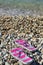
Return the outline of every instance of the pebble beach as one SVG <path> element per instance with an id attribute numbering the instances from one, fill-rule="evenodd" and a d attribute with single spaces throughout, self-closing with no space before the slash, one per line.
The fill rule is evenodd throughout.
<path id="1" fill-rule="evenodd" d="M 43 65 L 43 16 L 41 16 L 33 17 L 28 15 L 24 16 L 20 15 L 16 16 L 12 16 L 8 15 L 10 16 L 6 15 L 2 15 L 4 16 L 0 16 L 0 65 L 19 65 L 19 64 L 18 60 L 12 57 L 8 51 L 12 49 L 13 48 L 19 47 L 15 44 L 14 40 L 15 41 L 17 39 L 23 39 L 31 43 L 31 45 L 32 45 L 38 49 L 34 52 L 29 52 L 26 50 L 24 50 L 25 53 L 32 58 L 33 58 L 34 62 L 31 64 L 29 65 Z"/>

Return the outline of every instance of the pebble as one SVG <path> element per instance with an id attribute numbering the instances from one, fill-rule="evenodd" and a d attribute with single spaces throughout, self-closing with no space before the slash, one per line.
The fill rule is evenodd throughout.
<path id="1" fill-rule="evenodd" d="M 43 34 L 40 34 L 43 33 L 43 31 L 41 31 L 42 30 L 42 27 L 41 27 L 41 29 L 40 29 L 40 26 L 42 26 L 42 24 L 43 24 L 42 19 L 36 17 L 37 18 L 29 17 L 29 16 L 25 17 L 24 16 L 15 16 L 15 17 L 11 17 L 11 16 L 4 16 L 0 18 L 1 21 L 0 21 L 3 26 L 1 26 L 0 39 L 2 37 L 3 41 L 0 40 L 0 56 L 1 56 L 1 59 L 4 58 L 4 60 L 6 60 L 6 62 L 5 61 L 0 60 L 0 62 L 2 65 L 18 65 L 18 62 L 15 61 L 15 63 L 13 64 L 13 63 L 11 63 L 11 60 L 13 61 L 13 60 L 15 60 L 14 58 L 12 58 L 12 56 L 9 53 L 7 53 L 7 50 L 10 50 L 11 48 L 14 48 L 17 47 L 14 42 L 14 40 L 16 40 L 16 39 L 24 39 L 26 40 L 34 46 L 39 49 L 31 54 L 30 54 L 31 52 L 27 54 L 28 51 L 26 51 L 24 50 L 25 53 L 29 56 L 29 54 L 30 54 L 30 57 L 32 57 L 33 59 L 36 60 L 38 64 L 39 63 L 39 64 L 43 64 Z M 3 33 L 3 36 L 2 36 L 2 33 Z M 40 20 L 42 21 L 40 22 Z M 3 21 L 3 20 L 5 20 Z M 6 21 L 4 22 L 4 21 Z M 7 27 L 5 28 L 5 27 Z M 36 29 L 36 28 L 38 28 Z M 39 52 L 39 51 L 41 51 Z M 12 20 L 12 21 L 11 20 Z M 41 23 L 42 22 L 42 23 Z M 42 54 L 42 55 L 41 54 Z M 35 64 L 34 65 L 35 65 Z"/>
<path id="2" fill-rule="evenodd" d="M 3 44 L 0 39 L 0 49 L 3 45 Z"/>
<path id="3" fill-rule="evenodd" d="M 5 62 L 5 65 L 9 65 L 9 63 L 7 62 Z"/>
<path id="4" fill-rule="evenodd" d="M 0 60 L 0 65 L 2 64 L 2 60 Z"/>
<path id="5" fill-rule="evenodd" d="M 2 33 L 0 31 L 0 39 L 2 37 Z"/>

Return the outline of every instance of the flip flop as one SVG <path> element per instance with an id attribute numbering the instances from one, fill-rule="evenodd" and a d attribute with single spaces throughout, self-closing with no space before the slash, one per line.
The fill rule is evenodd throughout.
<path id="1" fill-rule="evenodd" d="M 27 42 L 27 41 L 20 39 L 21 40 L 16 40 L 15 43 L 20 46 L 21 46 L 26 49 L 30 51 L 36 51 L 38 49 L 36 48 Z"/>
<path id="2" fill-rule="evenodd" d="M 27 64 L 32 62 L 33 60 L 33 59 L 29 57 L 24 53 L 22 48 L 13 48 L 13 49 L 9 51 L 12 56 L 23 63 L 23 64 Z"/>

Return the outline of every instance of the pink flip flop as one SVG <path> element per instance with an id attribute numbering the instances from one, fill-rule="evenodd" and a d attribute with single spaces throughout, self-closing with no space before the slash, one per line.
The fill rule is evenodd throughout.
<path id="1" fill-rule="evenodd" d="M 27 42 L 27 41 L 20 39 L 21 40 L 16 40 L 15 43 L 20 46 L 21 46 L 26 49 L 30 51 L 34 51 L 38 49 L 36 48 Z"/>
<path id="2" fill-rule="evenodd" d="M 27 64 L 32 62 L 33 60 L 33 59 L 29 57 L 24 53 L 22 48 L 13 48 L 13 49 L 9 51 L 12 56 L 23 63 L 23 64 Z"/>

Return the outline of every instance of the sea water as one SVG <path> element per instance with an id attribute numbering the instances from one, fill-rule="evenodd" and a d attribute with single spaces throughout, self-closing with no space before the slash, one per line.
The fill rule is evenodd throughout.
<path id="1" fill-rule="evenodd" d="M 1 15 L 6 14 L 16 15 L 21 14 L 21 15 L 23 14 L 27 15 L 25 14 L 32 15 L 33 14 L 40 15 L 38 14 L 43 15 L 43 0 L 0 0 L 0 15 L 3 14 Z"/>

